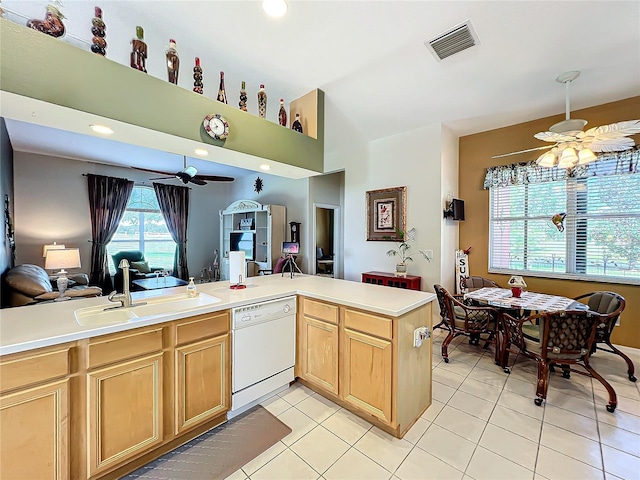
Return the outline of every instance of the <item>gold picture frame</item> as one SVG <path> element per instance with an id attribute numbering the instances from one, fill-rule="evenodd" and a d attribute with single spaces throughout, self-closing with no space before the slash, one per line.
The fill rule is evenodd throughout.
<path id="1" fill-rule="evenodd" d="M 399 230 L 406 232 L 406 186 L 369 191 L 366 192 L 366 198 L 367 210 L 366 214 L 367 230 L 367 241 L 397 241 L 401 240 L 397 232 Z"/>

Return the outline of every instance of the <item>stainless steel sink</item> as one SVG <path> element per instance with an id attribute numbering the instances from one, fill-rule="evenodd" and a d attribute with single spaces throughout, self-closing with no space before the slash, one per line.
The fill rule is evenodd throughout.
<path id="1" fill-rule="evenodd" d="M 143 305 L 124 308 L 110 308 L 106 306 L 89 307 L 76 310 L 74 313 L 76 320 L 81 326 L 99 326 L 126 323 L 148 317 L 158 315 L 169 315 L 173 313 L 180 313 L 198 309 L 202 307 L 220 302 L 219 298 L 202 293 L 195 297 L 188 297 L 186 293 L 162 296 L 154 298 L 145 299 L 147 303 Z"/>

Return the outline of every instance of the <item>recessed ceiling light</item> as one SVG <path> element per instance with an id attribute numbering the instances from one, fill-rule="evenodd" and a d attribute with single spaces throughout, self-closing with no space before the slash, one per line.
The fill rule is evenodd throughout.
<path id="1" fill-rule="evenodd" d="M 90 128 L 96 133 L 102 134 L 105 135 L 110 135 L 114 133 L 112 129 L 107 126 L 98 124 L 93 124 L 95 125 L 90 125 Z"/>
<path id="2" fill-rule="evenodd" d="M 261 164 L 259 168 L 264 171 L 267 171 L 271 169 L 270 165 L 266 164 Z"/>
<path id="3" fill-rule="evenodd" d="M 287 12 L 288 7 L 285 0 L 262 0 L 262 7 L 265 12 L 269 16 L 277 18 L 284 16 Z"/>
<path id="4" fill-rule="evenodd" d="M 205 149 L 201 149 L 199 148 L 194 150 L 195 153 L 200 156 L 207 156 L 209 152 Z"/>

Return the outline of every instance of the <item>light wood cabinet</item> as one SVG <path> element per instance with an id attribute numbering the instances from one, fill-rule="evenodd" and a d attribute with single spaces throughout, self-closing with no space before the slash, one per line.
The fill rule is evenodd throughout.
<path id="1" fill-rule="evenodd" d="M 227 374 L 230 370 L 229 361 L 229 334 L 186 345 L 175 349 L 175 428 L 176 435 L 217 416 L 229 409 L 229 385 L 227 381 Z"/>
<path id="2" fill-rule="evenodd" d="M 34 478 L 63 479 L 70 479 L 69 442 L 69 406 L 70 344 L 66 344 L 5 356 L 0 359 L 0 478 L 21 480 Z"/>
<path id="3" fill-rule="evenodd" d="M 129 360 L 88 372 L 88 469 L 91 476 L 149 450 L 163 441 L 162 352 L 138 359 Z"/>
<path id="4" fill-rule="evenodd" d="M 392 423 L 392 342 L 345 328 L 342 332 L 342 338 L 340 364 L 341 380 L 341 398 L 345 401 L 360 409 L 364 410 L 378 418 L 388 425 Z"/>
<path id="5" fill-rule="evenodd" d="M 301 319 L 301 324 L 299 340 L 300 344 L 299 352 L 302 357 L 300 361 L 300 376 L 311 383 L 338 396 L 338 363 L 339 341 L 338 326 L 303 315 Z"/>
<path id="6" fill-rule="evenodd" d="M 59 381 L 5 395 L 0 396 L 0 477 L 4 480 L 45 479 L 55 479 L 64 480 L 69 478 L 69 434 L 68 379 Z"/>
<path id="7" fill-rule="evenodd" d="M 413 347 L 413 333 L 416 328 L 431 325 L 431 304 L 427 304 L 399 317 L 390 317 L 300 296 L 298 314 L 298 350 L 296 374 L 304 384 L 387 431 L 401 438 L 431 404 L 431 342 L 427 341 L 419 348 Z"/>

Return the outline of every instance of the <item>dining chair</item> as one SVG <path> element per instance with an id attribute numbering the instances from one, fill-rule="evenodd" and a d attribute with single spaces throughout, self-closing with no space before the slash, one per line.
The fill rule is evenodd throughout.
<path id="1" fill-rule="evenodd" d="M 484 345 L 485 350 L 495 339 L 495 330 L 499 316 L 498 311 L 491 307 L 476 307 L 467 305 L 456 298 L 440 285 L 436 284 L 434 288 L 439 302 L 441 319 L 440 325 L 450 332 L 442 343 L 441 351 L 444 362 L 449 364 L 448 351 L 448 346 L 455 337 L 465 335 L 469 337 L 469 344 L 478 345 L 482 334 L 486 334 L 487 338 Z M 499 363 L 498 347 L 495 351 L 495 363 Z"/>
<path id="2" fill-rule="evenodd" d="M 462 279 L 463 283 L 462 287 L 469 291 L 474 291 L 486 287 L 492 287 L 499 288 L 498 284 L 491 280 L 480 276 L 469 276 Z"/>
<path id="3" fill-rule="evenodd" d="M 550 312 L 532 315 L 528 317 L 517 319 L 506 313 L 502 313 L 500 320 L 502 325 L 501 365 L 506 373 L 510 372 L 507 366 L 509 352 L 514 351 L 525 355 L 537 361 L 537 379 L 535 404 L 540 406 L 547 396 L 550 369 L 555 365 L 560 365 L 564 378 L 570 378 L 570 371 L 597 379 L 605 388 L 609 395 L 609 402 L 606 407 L 609 412 L 614 412 L 617 405 L 617 397 L 613 388 L 589 363 L 592 348 L 595 343 L 597 329 L 601 321 L 600 314 L 586 310 Z M 536 340 L 527 336 L 522 330 L 525 323 L 540 324 L 540 338 Z M 571 368 L 572 365 L 579 365 L 585 369 L 587 373 Z"/>
<path id="4" fill-rule="evenodd" d="M 616 354 L 623 358 L 627 364 L 628 368 L 628 377 L 630 381 L 636 382 L 635 371 L 633 363 L 630 358 L 614 346 L 611 342 L 610 338 L 614 328 L 620 316 L 626 305 L 625 298 L 615 292 L 601 291 L 596 291 L 579 296 L 573 299 L 587 304 L 589 310 L 601 314 L 601 322 L 596 332 L 596 339 L 591 354 L 595 353 L 596 349 Z M 609 347 L 609 349 L 597 346 L 604 343 Z"/>

